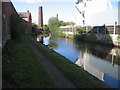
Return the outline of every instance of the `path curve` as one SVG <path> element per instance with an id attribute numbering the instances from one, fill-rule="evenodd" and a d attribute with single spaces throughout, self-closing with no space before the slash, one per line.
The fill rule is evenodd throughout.
<path id="1" fill-rule="evenodd" d="M 45 69 L 53 80 L 54 80 L 56 88 L 76 88 L 76 86 L 69 80 L 65 77 L 63 73 L 58 70 L 60 69 L 58 69 L 44 56 L 36 49 L 34 45 L 32 45 L 31 41 L 28 41 L 29 44 L 33 50 L 37 58 L 42 65 L 44 69 L 45 67 Z"/>

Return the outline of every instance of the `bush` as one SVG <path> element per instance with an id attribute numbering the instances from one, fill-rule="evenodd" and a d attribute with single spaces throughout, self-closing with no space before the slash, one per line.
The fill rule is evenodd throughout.
<path id="1" fill-rule="evenodd" d="M 66 36 L 66 34 L 65 33 L 61 33 L 61 37 L 65 38 Z"/>
<path id="2" fill-rule="evenodd" d="M 117 39 L 120 40 L 120 35 L 118 35 Z"/>
<path id="3" fill-rule="evenodd" d="M 96 34 L 78 34 L 80 35 L 75 35 L 74 38 L 78 40 L 96 40 L 98 38 L 94 35 Z"/>
<path id="4" fill-rule="evenodd" d="M 86 28 L 85 27 L 77 26 L 76 29 L 78 34 L 82 34 L 86 32 Z"/>
<path id="5" fill-rule="evenodd" d="M 89 40 L 96 40 L 97 38 L 95 34 L 87 34 L 86 39 Z"/>
<path id="6" fill-rule="evenodd" d="M 18 16 L 14 14 L 12 14 L 10 18 L 10 23 L 11 37 L 13 39 L 19 39 L 24 33 L 25 35 L 25 27 L 22 23 L 22 19 Z"/>

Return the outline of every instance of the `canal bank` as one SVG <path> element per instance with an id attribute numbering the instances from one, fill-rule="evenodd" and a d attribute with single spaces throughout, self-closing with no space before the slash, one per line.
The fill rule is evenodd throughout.
<path id="1" fill-rule="evenodd" d="M 118 77 L 119 73 L 119 68 L 118 70 L 120 63 L 120 49 L 118 47 L 114 47 L 101 44 L 103 45 L 101 45 L 93 43 L 85 42 L 75 42 L 77 41 L 73 39 L 63 38 L 51 38 L 53 39 L 48 38 L 44 38 L 44 44 L 52 46 L 54 51 L 62 55 L 68 59 L 69 60 L 81 67 L 85 70 L 99 79 L 109 85 L 114 88 L 117 88 L 119 86 L 120 78 Z"/>
<path id="2" fill-rule="evenodd" d="M 101 44 L 111 46 L 120 47 L 120 35 L 116 34 L 94 34 L 86 33 L 88 34 L 83 34 L 75 35 L 75 39 L 79 41 L 83 41 L 95 43 L 99 44 L 103 45 Z"/>
<path id="3" fill-rule="evenodd" d="M 53 50 L 50 50 L 47 46 L 43 45 L 40 43 L 38 43 L 34 40 L 32 40 L 32 44 L 47 58 L 48 58 L 48 59 L 52 64 L 56 66 L 56 68 L 58 68 L 65 76 L 66 77 L 71 81 L 79 88 L 107 88 L 108 86 L 104 83 L 98 79 L 82 69 L 82 68 L 79 67 L 69 60 L 63 56 Z"/>

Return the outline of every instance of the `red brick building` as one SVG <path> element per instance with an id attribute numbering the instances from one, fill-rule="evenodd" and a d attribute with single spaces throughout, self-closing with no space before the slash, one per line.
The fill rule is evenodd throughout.
<path id="1" fill-rule="evenodd" d="M 2 26 L 2 42 L 2 46 L 4 46 L 7 40 L 10 39 L 11 39 L 11 35 L 10 22 L 11 15 L 15 14 L 16 15 L 19 17 L 19 15 L 13 5 L 12 2 L 0 2 L 1 7 L 2 5 L 1 9 L 2 7 L 1 13 L 2 11 L 1 17 L 2 15 L 2 25 L 1 24 L 0 26 Z M 30 33 L 32 29 L 31 21 L 32 21 L 30 12 L 26 12 L 28 13 L 27 16 L 28 17 L 30 17 L 25 20 L 25 18 L 23 18 L 22 23 L 25 27 L 26 33 Z"/>
<path id="2" fill-rule="evenodd" d="M 28 9 L 27 12 L 18 12 L 19 16 L 26 21 L 32 23 L 31 13 L 30 13 Z"/>

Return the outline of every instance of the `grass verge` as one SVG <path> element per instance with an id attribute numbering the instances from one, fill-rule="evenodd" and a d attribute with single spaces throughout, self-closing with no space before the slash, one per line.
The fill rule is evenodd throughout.
<path id="1" fill-rule="evenodd" d="M 1 71 L 3 72 L 2 75 L 3 76 L 2 78 L 2 82 L 3 88 L 52 88 L 56 87 L 54 85 L 54 81 L 50 78 L 48 74 L 41 65 L 39 61 L 37 60 L 35 55 L 31 48 L 29 46 L 26 42 L 26 41 L 22 39 L 23 40 L 12 41 L 12 40 L 7 42 L 9 43 L 3 48 L 2 67 L 3 70 Z"/>
<path id="2" fill-rule="evenodd" d="M 81 68 L 76 65 L 69 60 L 62 56 L 52 50 L 49 49 L 45 46 L 41 44 L 36 42 L 37 41 L 31 40 L 31 43 L 45 56 L 63 73 L 64 73 L 65 76 L 70 80 L 79 88 L 107 88 L 108 86 L 104 84 L 104 83 L 93 76 L 87 72 L 85 71 Z"/>

